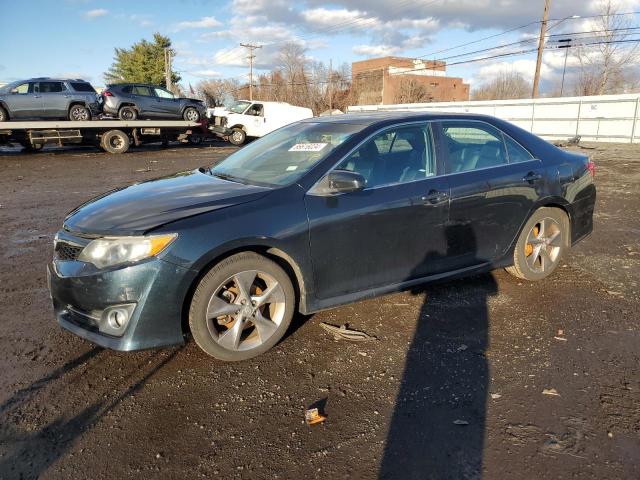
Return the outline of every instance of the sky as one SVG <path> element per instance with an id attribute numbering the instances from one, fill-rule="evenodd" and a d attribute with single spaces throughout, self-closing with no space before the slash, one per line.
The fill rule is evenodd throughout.
<path id="1" fill-rule="evenodd" d="M 457 62 L 510 50 L 533 49 L 545 0 L 257 0 L 111 0 L 31 0 L 4 3 L 0 23 L 3 39 L 0 49 L 0 82 L 39 76 L 61 76 L 87 79 L 97 86 L 105 85 L 103 75 L 113 61 L 114 48 L 126 48 L 143 38 L 150 39 L 155 31 L 170 36 L 176 51 L 173 68 L 178 70 L 185 86 L 205 79 L 234 77 L 245 81 L 248 77 L 247 51 L 238 44 L 248 42 L 264 46 L 256 52 L 256 71 L 272 69 L 279 49 L 287 42 L 302 44 L 310 58 L 327 62 L 331 59 L 334 65 L 387 55 L 446 60 L 449 64 L 447 75 L 461 77 L 473 87 L 489 80 L 502 70 L 515 70 L 531 80 L 535 69 L 535 53 L 469 63 Z M 551 0 L 550 16 L 553 34 L 570 33 L 593 29 L 594 18 L 584 18 L 599 14 L 601 0 Z M 564 50 L 545 51 L 542 69 L 542 89 L 550 90 L 559 83 L 564 63 Z M 455 55 L 525 40 L 532 42 L 473 56 L 450 58 Z M 616 0 L 618 12 L 640 12 L 640 0 Z M 640 24 L 640 15 L 629 15 L 624 17 L 631 26 Z M 494 35 L 494 37 L 462 48 L 448 49 Z M 568 65 L 570 76 L 575 62 L 571 58 Z"/>

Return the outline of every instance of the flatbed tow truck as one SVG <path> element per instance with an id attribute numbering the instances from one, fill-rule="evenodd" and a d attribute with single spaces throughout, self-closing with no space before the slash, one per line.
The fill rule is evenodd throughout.
<path id="1" fill-rule="evenodd" d="M 28 151 L 36 151 L 41 149 L 47 144 L 62 146 L 70 144 L 83 145 L 94 145 L 109 153 L 118 154 L 124 153 L 133 145 L 137 146 L 143 143 L 160 142 L 165 144 L 171 141 L 187 141 L 193 144 L 199 144 L 210 134 L 206 122 L 200 123 L 178 120 L 136 120 L 132 121 L 110 120 L 75 121 L 57 121 L 9 121 L 0 123 L 0 145 L 20 144 Z"/>

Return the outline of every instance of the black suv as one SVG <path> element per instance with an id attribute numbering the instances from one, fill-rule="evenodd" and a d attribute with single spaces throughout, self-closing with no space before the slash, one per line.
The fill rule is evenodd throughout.
<path id="1" fill-rule="evenodd" d="M 198 122 L 206 116 L 206 108 L 202 100 L 177 97 L 172 93 L 165 89 L 156 85 L 142 84 L 115 84 L 110 86 L 102 92 L 103 102 L 103 110 L 105 114 L 116 116 L 122 120 L 134 120 L 138 118 L 170 118 L 183 119 L 189 121 Z"/>
<path id="2" fill-rule="evenodd" d="M 87 121 L 100 113 L 100 103 L 101 99 L 91 84 L 81 79 L 57 79 L 41 77 L 13 82 L 0 88 L 0 121 L 35 119 L 66 119 L 78 121 Z"/>

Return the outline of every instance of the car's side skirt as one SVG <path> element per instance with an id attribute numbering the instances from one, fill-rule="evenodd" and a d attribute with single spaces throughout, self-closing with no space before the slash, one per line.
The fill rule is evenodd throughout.
<path id="1" fill-rule="evenodd" d="M 319 311 L 372 298 L 391 293 L 404 290 L 422 284 L 445 279 L 450 279 L 488 271 L 506 266 L 510 263 L 506 259 L 507 255 L 498 261 L 481 263 L 470 267 L 419 278 L 397 283 L 329 298 L 325 299 L 316 299 L 308 301 L 306 314 L 315 313 Z"/>

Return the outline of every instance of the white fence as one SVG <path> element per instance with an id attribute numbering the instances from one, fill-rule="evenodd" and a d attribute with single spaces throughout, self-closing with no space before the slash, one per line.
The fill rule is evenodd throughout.
<path id="1" fill-rule="evenodd" d="M 432 111 L 487 114 L 506 120 L 548 140 L 563 140 L 579 135 L 583 141 L 632 143 L 640 141 L 640 131 L 637 127 L 639 120 L 640 94 L 614 95 L 515 100 L 454 102 L 352 106 L 348 107 L 348 112 L 383 111 Z"/>

